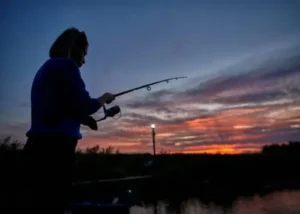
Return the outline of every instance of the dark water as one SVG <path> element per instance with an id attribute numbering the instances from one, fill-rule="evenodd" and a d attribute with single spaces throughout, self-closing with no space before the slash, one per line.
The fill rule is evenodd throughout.
<path id="1" fill-rule="evenodd" d="M 136 206 L 131 208 L 131 214 L 300 214 L 300 190 L 287 190 L 285 191 L 279 191 L 268 194 L 263 196 L 257 195 L 250 197 L 240 197 L 235 201 L 233 202 L 232 206 L 225 208 L 217 205 L 213 203 L 202 203 L 199 199 L 195 198 L 191 198 L 185 201 L 180 202 L 176 203 L 175 208 L 173 204 L 169 204 L 165 201 L 160 201 L 157 205 L 157 211 L 155 212 L 154 206 L 149 205 L 145 207 L 138 207 Z"/>

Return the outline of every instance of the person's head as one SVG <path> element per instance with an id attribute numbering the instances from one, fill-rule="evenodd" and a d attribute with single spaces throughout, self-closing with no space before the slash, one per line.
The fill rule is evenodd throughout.
<path id="1" fill-rule="evenodd" d="M 58 37 L 54 42 L 51 47 L 49 51 L 49 56 L 50 58 L 57 57 L 67 57 L 73 59 L 78 66 L 79 67 L 81 67 L 85 62 L 85 57 L 87 53 L 88 47 L 88 42 L 87 37 L 84 31 L 80 31 L 76 28 L 69 28 L 63 32 Z"/>

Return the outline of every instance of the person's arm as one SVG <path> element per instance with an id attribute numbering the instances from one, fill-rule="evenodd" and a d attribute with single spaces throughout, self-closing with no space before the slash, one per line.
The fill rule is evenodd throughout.
<path id="1" fill-rule="evenodd" d="M 81 123 L 81 125 L 87 126 L 91 129 L 96 131 L 97 129 L 98 131 L 98 127 L 97 122 L 92 116 L 88 116 L 88 117 L 84 119 Z"/>
<path id="2" fill-rule="evenodd" d="M 62 80 L 60 86 L 62 90 L 62 97 L 65 109 L 64 110 L 73 117 L 83 121 L 89 116 L 95 113 L 101 108 L 104 103 L 101 99 L 91 98 L 88 91 L 87 91 L 84 83 L 81 77 L 80 72 L 77 66 L 70 60 L 65 60 L 62 64 L 60 71 L 62 76 L 61 80 Z"/>

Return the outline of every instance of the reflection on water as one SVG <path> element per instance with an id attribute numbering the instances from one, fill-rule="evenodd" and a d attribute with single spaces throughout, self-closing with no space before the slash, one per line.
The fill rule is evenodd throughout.
<path id="1" fill-rule="evenodd" d="M 230 208 L 226 208 L 218 206 L 213 203 L 207 204 L 202 203 L 199 199 L 195 198 L 191 198 L 185 201 L 179 203 L 173 204 L 169 204 L 166 202 L 160 201 L 157 205 L 157 211 L 154 210 L 154 206 L 149 206 L 145 208 L 139 207 L 132 207 L 130 214 L 300 214 L 300 191 L 281 191 L 262 196 L 256 195 L 252 197 L 240 197 L 234 202 Z"/>

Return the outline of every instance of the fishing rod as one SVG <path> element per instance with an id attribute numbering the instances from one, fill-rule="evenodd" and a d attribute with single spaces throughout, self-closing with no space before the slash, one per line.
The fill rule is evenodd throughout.
<path id="1" fill-rule="evenodd" d="M 138 90 L 145 88 L 149 91 L 151 90 L 151 86 L 154 85 L 165 82 L 168 83 L 172 80 L 176 80 L 186 78 L 188 77 L 183 76 L 178 76 L 180 77 L 176 77 L 165 79 L 158 81 L 146 84 L 138 87 L 123 91 L 119 93 L 115 94 L 114 95 L 115 98 L 132 92 Z M 108 109 L 106 109 L 105 105 L 103 105 L 104 117 L 100 119 L 96 120 L 96 122 L 98 122 L 104 120 L 108 117 L 112 117 L 112 118 L 116 115 L 121 112 L 120 106 L 116 105 Z M 120 114 L 120 116 L 118 119 L 122 116 Z"/>
<path id="2" fill-rule="evenodd" d="M 162 80 L 154 82 L 147 84 L 131 89 L 124 91 L 114 95 L 114 97 L 116 97 L 132 92 L 136 90 L 142 89 L 143 88 L 147 88 L 148 92 L 149 90 L 150 92 L 151 88 L 150 86 L 164 82 L 169 83 L 169 81 L 174 80 L 185 78 L 188 78 L 184 76 L 180 76 L 182 77 L 175 77 Z"/>
<path id="3" fill-rule="evenodd" d="M 113 117 L 119 113 L 120 113 L 120 115 L 118 119 L 121 117 L 121 108 L 117 105 L 114 106 L 108 109 L 107 109 L 105 105 L 103 105 L 104 117 L 100 119 L 96 120 L 93 117 L 89 116 L 86 120 L 81 123 L 84 125 L 85 125 L 89 126 L 92 130 L 96 130 L 98 129 L 97 122 L 99 122 L 106 119 L 107 117 L 111 117 L 115 119 L 117 119 Z M 188 77 L 182 76 L 178 76 L 180 77 L 176 77 L 165 79 L 158 81 L 146 84 L 138 87 L 123 91 L 114 95 L 115 98 L 132 92 L 138 90 L 145 88 L 149 91 L 151 90 L 151 86 L 157 84 L 165 82 L 168 83 L 172 80 L 176 80 L 186 78 Z"/>

